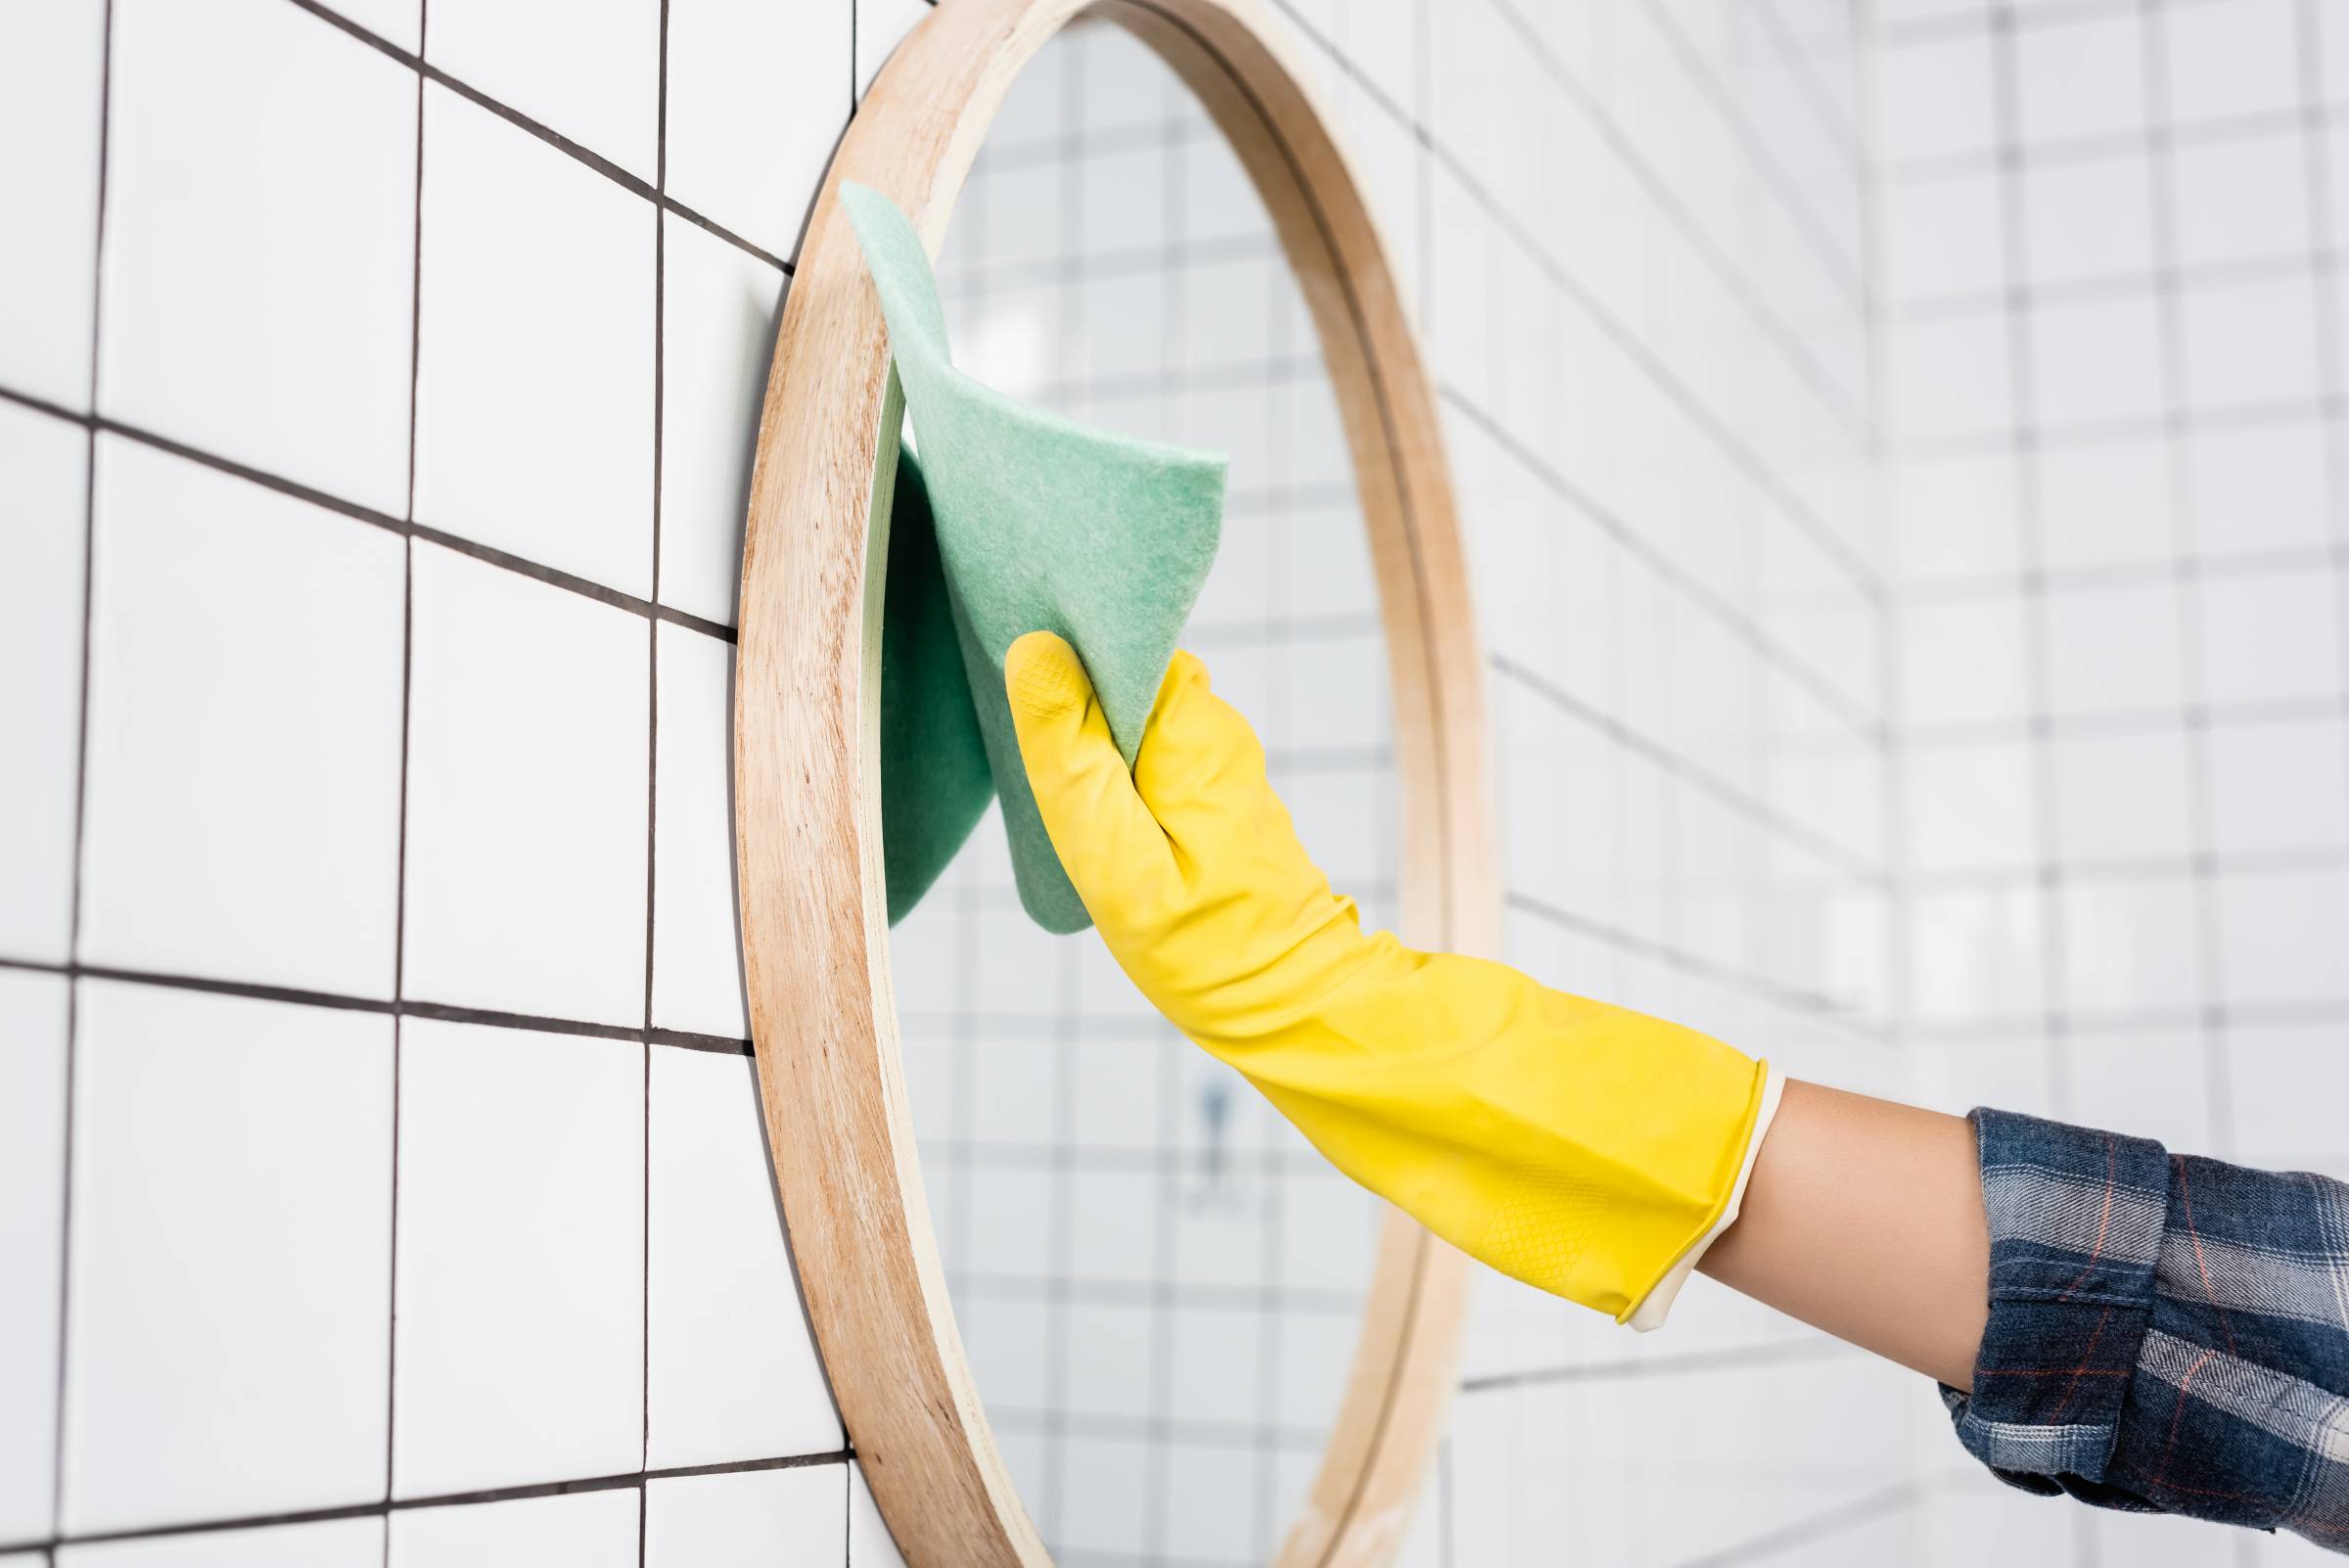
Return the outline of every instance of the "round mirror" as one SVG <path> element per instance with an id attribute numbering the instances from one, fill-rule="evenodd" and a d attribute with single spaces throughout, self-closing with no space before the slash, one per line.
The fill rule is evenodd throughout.
<path id="1" fill-rule="evenodd" d="M 1221 546 L 1182 637 L 1264 738 L 1269 769 L 1311 853 L 1365 918 L 1423 945 L 1490 949 L 1497 908 L 1486 812 L 1480 670 L 1433 402 L 1376 232 L 1342 155 L 1252 0 L 962 0 L 932 14 L 885 68 L 839 150 L 796 270 L 763 418 L 745 562 L 737 784 L 746 963 L 777 1176 L 814 1324 L 853 1446 L 895 1536 L 913 1563 L 1373 1564 L 1400 1547 L 1450 1388 L 1463 1276 L 1459 1258 L 1339 1175 L 1243 1082 L 1172 1032 L 1127 981 L 1095 935 L 1049 936 L 1023 912 L 995 811 L 893 931 L 883 891 L 878 733 L 888 507 L 901 419 L 878 304 L 836 193 L 852 181 L 889 195 L 932 250 L 957 367 L 1003 393 L 1107 431 L 1228 454 Z"/>
<path id="2" fill-rule="evenodd" d="M 1001 1453 L 1042 1538 L 1059 1562 L 1262 1564 L 1302 1510 L 1342 1404 L 1376 1257 L 1383 1205 L 1335 1171 L 1238 1076 L 1175 1035 L 1124 978 L 1096 935 L 1049 936 L 1023 912 L 993 807 L 946 872 L 892 934 L 891 962 L 907 1086 L 934 1226 L 957 1323 Z M 1269 770 L 1314 858 L 1375 927 L 1397 921 L 1398 792 L 1376 580 L 1335 397 L 1298 283 L 1241 162 L 1178 76 L 1128 31 L 1082 20 L 1048 42 L 1013 82 L 957 200 L 936 268 L 959 367 L 1004 393 L 1112 432 L 1229 454 L 1222 542 L 1182 638 L 1265 739 Z"/>

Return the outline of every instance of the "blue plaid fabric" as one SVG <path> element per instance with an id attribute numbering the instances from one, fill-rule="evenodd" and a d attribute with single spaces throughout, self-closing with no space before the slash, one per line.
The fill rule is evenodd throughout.
<path id="1" fill-rule="evenodd" d="M 2010 1485 L 2121 1509 L 2177 1513 L 2264 1529 L 2287 1529 L 2349 1555 L 2349 1185 L 2306 1173 L 2269 1173 L 2169 1153 L 2158 1143 L 1995 1111 L 1976 1110 L 1982 1182 L 1991 1237 L 1990 1314 L 1970 1396 L 1942 1389 L 1961 1444 Z"/>

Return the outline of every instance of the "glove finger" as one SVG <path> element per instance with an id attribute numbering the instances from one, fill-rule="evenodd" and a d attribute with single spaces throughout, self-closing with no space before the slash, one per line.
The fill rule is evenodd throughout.
<path id="1" fill-rule="evenodd" d="M 1132 774 L 1141 798 L 1177 848 L 1195 850 L 1212 843 L 1228 852 L 1248 843 L 1261 850 L 1283 850 L 1295 844 L 1289 814 L 1268 782 L 1264 748 L 1244 715 L 1213 691 L 1205 666 L 1194 654 L 1177 650 L 1164 677 Z M 1268 831 L 1284 842 L 1274 847 L 1260 843 Z M 1295 849 L 1296 859 L 1305 860 L 1302 848 Z"/>
<path id="2" fill-rule="evenodd" d="M 1106 715 L 1075 650 L 1054 632 L 1036 631 L 1023 635 L 1009 649 L 1005 664 L 1006 693 L 1025 768 L 1040 814 L 1064 869 L 1097 924 L 1107 929 L 1131 925 L 1135 912 L 1161 903 L 1166 882 L 1175 874 L 1168 838 L 1142 799 L 1109 730 Z"/>

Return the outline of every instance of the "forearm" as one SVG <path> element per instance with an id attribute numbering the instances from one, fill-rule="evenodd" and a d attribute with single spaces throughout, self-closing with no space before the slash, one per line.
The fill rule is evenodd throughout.
<path id="1" fill-rule="evenodd" d="M 1987 1315 L 1989 1243 L 1973 1129 L 1962 1119 L 1790 1080 L 1755 1165 L 1738 1219 L 1704 1254 L 1700 1269 L 1753 1299 L 1959 1389 L 1968 1389 Z"/>

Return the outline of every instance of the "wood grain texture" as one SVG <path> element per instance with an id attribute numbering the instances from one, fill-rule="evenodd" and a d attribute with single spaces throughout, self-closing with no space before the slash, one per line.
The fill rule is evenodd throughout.
<path id="1" fill-rule="evenodd" d="M 1432 392 L 1372 219 L 1313 97 L 1256 0 L 946 0 L 900 44 L 853 118 L 827 175 L 795 270 L 761 415 L 745 543 L 736 725 L 737 855 L 751 1015 L 774 1169 L 810 1318 L 853 1447 L 912 1568 L 1049 1562 L 995 1449 L 956 1329 L 922 1185 L 891 992 L 877 770 L 881 587 L 866 563 L 885 561 L 895 438 L 901 411 L 878 303 L 836 194 L 844 179 L 870 185 L 898 202 L 935 254 L 962 182 L 1009 85 L 1038 48 L 1076 16 L 1094 14 L 1129 29 L 1161 54 L 1201 99 L 1258 185 L 1313 314 L 1352 450 L 1380 592 L 1402 785 L 1404 936 L 1418 945 L 1488 953 L 1497 945 L 1498 905 L 1482 680 L 1458 525 Z M 1400 1545 L 1453 1385 L 1466 1262 L 1406 1219 L 1390 1211 L 1343 1406 L 1306 1507 L 1275 1557 L 1279 1568 L 1362 1568 L 1390 1560 Z"/>

